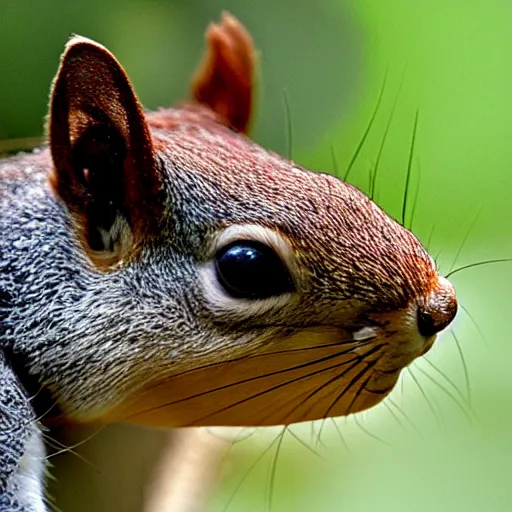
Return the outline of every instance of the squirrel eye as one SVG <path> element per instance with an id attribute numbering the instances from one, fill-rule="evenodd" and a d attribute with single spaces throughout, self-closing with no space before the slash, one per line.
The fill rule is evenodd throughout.
<path id="1" fill-rule="evenodd" d="M 217 252 L 215 262 L 217 277 L 220 283 L 232 297 L 252 299 L 263 299 L 284 294 L 293 291 L 294 287 L 292 278 L 286 266 L 274 250 L 262 243 L 254 241 L 242 240 L 228 244 Z"/>

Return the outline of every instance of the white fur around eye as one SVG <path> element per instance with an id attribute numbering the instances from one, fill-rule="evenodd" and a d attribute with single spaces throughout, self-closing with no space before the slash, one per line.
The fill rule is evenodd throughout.
<path id="1" fill-rule="evenodd" d="M 293 251 L 290 244 L 286 238 L 274 230 L 260 225 L 248 224 L 244 225 L 233 225 L 220 232 L 214 240 L 210 249 L 212 256 L 221 248 L 235 241 L 242 240 L 257 241 L 271 247 L 282 260 L 292 274 L 292 278 L 297 269 Z"/>
<path id="2" fill-rule="evenodd" d="M 215 238 L 210 249 L 211 261 L 199 268 L 199 279 L 205 300 L 211 309 L 220 313 L 230 313 L 244 318 L 263 314 L 271 310 L 280 308 L 289 303 L 294 294 L 288 293 L 263 299 L 251 299 L 235 298 L 229 295 L 218 280 L 214 260 L 216 252 L 230 243 L 241 240 L 256 241 L 271 247 L 281 259 L 295 281 L 298 277 L 297 266 L 292 248 L 287 240 L 277 232 L 259 225 L 235 225 L 227 228 Z"/>

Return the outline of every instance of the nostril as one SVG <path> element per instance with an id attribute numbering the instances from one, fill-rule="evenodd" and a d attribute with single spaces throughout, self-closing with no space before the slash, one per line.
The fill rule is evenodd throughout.
<path id="1" fill-rule="evenodd" d="M 418 329 L 421 335 L 428 338 L 433 336 L 439 332 L 445 327 L 444 322 L 442 323 L 436 321 L 436 315 L 430 314 L 428 310 L 424 310 L 419 308 L 417 317 Z"/>
<path id="2" fill-rule="evenodd" d="M 455 316 L 457 311 L 457 302 L 453 286 L 445 278 L 440 278 L 438 291 L 433 294 L 425 305 L 418 308 L 417 318 L 418 328 L 421 335 L 425 337 L 431 337 L 444 329 L 451 323 Z"/>

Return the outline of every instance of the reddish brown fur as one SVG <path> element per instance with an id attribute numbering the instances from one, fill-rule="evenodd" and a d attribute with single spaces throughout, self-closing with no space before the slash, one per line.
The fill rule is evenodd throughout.
<path id="1" fill-rule="evenodd" d="M 193 96 L 198 102 L 208 106 L 222 117 L 230 127 L 241 132 L 246 132 L 251 118 L 256 62 L 257 57 L 252 38 L 243 25 L 231 15 L 224 13 L 220 24 L 211 24 L 206 33 L 207 45 L 205 54 L 192 82 L 192 90 Z"/>
<path id="2" fill-rule="evenodd" d="M 304 268 L 328 269 L 330 276 L 321 276 L 331 288 L 333 296 L 339 300 L 342 289 L 353 299 L 364 293 L 364 300 L 369 301 L 373 295 L 378 302 L 386 302 L 389 307 L 402 307 L 413 297 L 425 296 L 436 289 L 438 278 L 430 257 L 415 238 L 354 187 L 328 175 L 321 175 L 300 169 L 291 162 L 250 142 L 245 137 L 219 125 L 217 118 L 208 113 L 203 117 L 201 109 L 167 109 L 148 116 L 148 125 L 164 129 L 153 133 L 154 143 L 191 180 L 200 182 L 206 198 L 234 197 L 233 204 L 245 205 L 246 209 L 237 220 L 235 211 L 226 223 L 251 222 L 250 211 L 259 203 L 259 210 L 253 221 L 260 223 L 267 216 L 270 220 L 268 226 L 288 236 L 304 263 Z M 329 290 L 324 290 L 325 296 L 329 296 Z M 391 298 L 390 293 L 401 294 Z"/>
<path id="3" fill-rule="evenodd" d="M 159 202 L 155 201 L 160 187 L 160 179 L 156 168 L 150 132 L 144 120 L 144 113 L 134 93 L 128 78 L 122 68 L 108 51 L 99 45 L 92 45 L 88 42 L 73 44 L 65 54 L 54 84 L 50 112 L 49 136 L 54 167 L 51 182 L 55 190 L 70 208 L 84 230 L 81 237 L 87 241 L 88 222 L 84 212 L 91 198 L 72 165 L 73 148 L 85 131 L 93 127 L 111 123 L 124 139 L 128 152 L 124 162 L 124 192 L 125 208 L 129 215 L 128 221 L 133 232 L 135 244 L 140 244 L 146 233 L 153 231 L 152 220 L 160 217 Z"/>
<path id="4" fill-rule="evenodd" d="M 134 237 L 134 244 L 128 254 L 122 254 L 123 259 L 135 257 L 146 236 L 156 231 L 155 221 L 160 218 L 163 205 L 159 199 L 160 177 L 156 168 L 155 153 L 149 128 L 144 119 L 144 114 L 126 74 L 110 52 L 99 45 L 92 45 L 88 42 L 73 42 L 65 53 L 53 87 L 50 116 L 49 135 L 54 166 L 51 182 L 56 192 L 67 204 L 81 228 L 80 236 L 87 251 L 96 264 L 105 270 L 117 263 L 116 259 L 99 261 L 88 247 L 89 230 L 86 209 L 91 200 L 83 180 L 87 181 L 87 169 L 83 169 L 84 177 L 76 175 L 83 171 L 72 168 L 73 149 L 84 133 L 92 127 L 110 124 L 121 135 L 128 150 L 124 165 L 124 209 L 128 215 L 127 220 Z M 210 26 L 206 35 L 208 44 L 206 52 L 192 85 L 193 96 L 199 104 L 184 106 L 178 122 L 193 125 L 214 121 L 242 132 L 247 131 L 251 115 L 256 54 L 252 39 L 243 26 L 233 17 L 225 13 L 220 24 Z M 170 130 L 175 128 L 166 110 L 151 115 L 153 127 Z"/>

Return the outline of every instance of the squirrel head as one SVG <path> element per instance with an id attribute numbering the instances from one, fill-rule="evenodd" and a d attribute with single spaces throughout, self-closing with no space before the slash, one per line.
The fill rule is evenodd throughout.
<path id="1" fill-rule="evenodd" d="M 358 189 L 330 175 L 309 171 L 258 146 L 245 135 L 252 116 L 256 55 L 250 35 L 236 19 L 225 13 L 220 24 L 208 28 L 206 54 L 192 83 L 192 101 L 173 109 L 144 112 L 123 69 L 110 52 L 97 43 L 76 36 L 68 43 L 53 85 L 48 126 L 53 167 L 52 186 L 70 214 L 88 276 L 85 327 L 75 333 L 76 341 L 58 355 L 72 371 L 45 380 L 67 415 L 74 420 L 128 421 L 163 426 L 222 425 L 276 425 L 353 413 L 374 406 L 392 390 L 402 369 L 430 348 L 436 336 L 455 316 L 457 305 L 453 286 L 438 274 L 435 263 L 414 235 L 388 216 Z"/>

